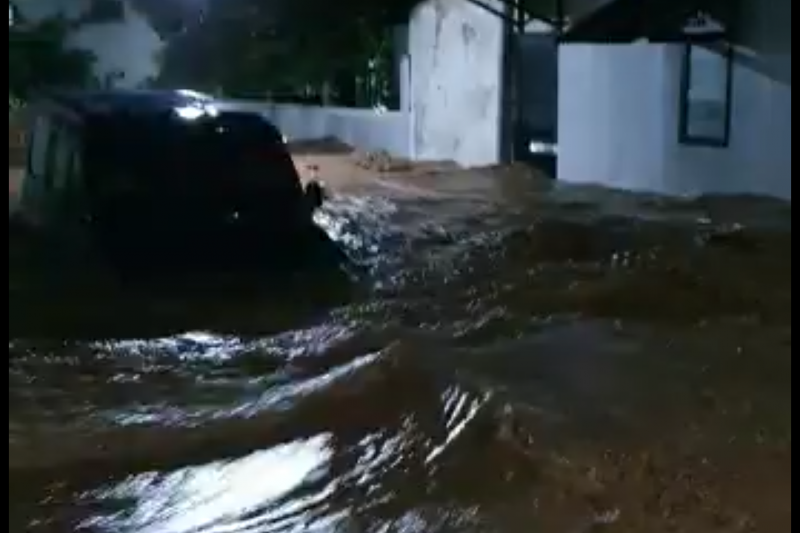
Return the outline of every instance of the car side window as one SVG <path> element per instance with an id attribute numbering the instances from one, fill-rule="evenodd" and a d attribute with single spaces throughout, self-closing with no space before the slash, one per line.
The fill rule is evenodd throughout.
<path id="1" fill-rule="evenodd" d="M 60 137 L 60 132 L 56 123 L 52 121 L 50 123 L 50 129 L 48 137 L 48 143 L 45 152 L 45 169 L 43 175 L 44 189 L 49 191 L 55 188 L 55 178 L 54 171 L 56 167 Z"/>
<path id="2" fill-rule="evenodd" d="M 75 168 L 75 160 L 79 155 L 79 147 L 78 140 L 71 128 L 66 125 L 60 124 L 55 129 L 53 137 L 51 158 L 48 170 L 48 174 L 52 176 L 52 186 L 58 190 L 63 190 L 69 187 L 75 178 L 74 172 Z"/>
<path id="3" fill-rule="evenodd" d="M 79 180 L 83 180 L 83 170 L 84 166 L 83 151 L 83 145 L 82 140 L 76 136 L 73 138 L 75 143 L 73 147 L 72 155 L 70 165 L 70 178 L 73 184 L 77 184 Z"/>
<path id="4" fill-rule="evenodd" d="M 40 116 L 36 118 L 33 128 L 31 131 L 31 142 L 29 158 L 29 169 L 34 178 L 44 178 L 47 172 L 47 160 L 51 134 L 52 130 L 50 120 L 46 117 Z"/>

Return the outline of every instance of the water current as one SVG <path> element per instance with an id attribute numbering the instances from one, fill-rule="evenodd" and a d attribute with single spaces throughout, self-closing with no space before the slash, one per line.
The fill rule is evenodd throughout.
<path id="1" fill-rule="evenodd" d="M 338 191 L 316 218 L 356 264 L 344 277 L 317 276 L 287 281 L 281 289 L 222 290 L 211 282 L 179 295 L 109 288 L 91 268 L 61 268 L 45 282 L 33 275 L 9 236 L 9 527 L 12 532 L 154 533 L 388 533 L 789 532 L 791 524 L 791 205 L 752 197 L 676 199 L 541 182 L 520 173 L 495 171 L 435 176 Z"/>

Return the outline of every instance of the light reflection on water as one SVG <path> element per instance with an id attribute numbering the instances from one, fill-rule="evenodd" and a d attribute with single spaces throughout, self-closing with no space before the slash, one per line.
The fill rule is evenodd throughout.
<path id="1" fill-rule="evenodd" d="M 92 519 L 81 526 L 99 531 L 153 533 L 175 533 L 271 531 L 305 531 L 319 529 L 304 523 L 303 518 L 290 529 L 281 519 L 323 502 L 332 491 L 328 488 L 320 494 L 285 500 L 305 485 L 311 484 L 323 474 L 331 457 L 327 436 L 320 436 L 309 440 L 282 445 L 230 462 L 221 462 L 183 470 L 166 475 L 148 474 L 137 476 L 109 490 L 99 491 L 89 496 L 102 499 L 135 502 L 133 513 L 122 512 L 115 516 Z"/>
<path id="2" fill-rule="evenodd" d="M 9 336 L 9 482 L 12 530 L 165 533 L 333 532 L 572 533 L 603 524 L 610 531 L 666 531 L 671 526 L 707 533 L 757 521 L 764 531 L 781 532 L 789 512 L 783 495 L 791 444 L 791 207 L 756 199 L 671 200 L 593 190 L 500 183 L 476 193 L 466 184 L 452 182 L 431 195 L 340 196 L 318 215 L 318 222 L 365 271 L 358 282 L 367 288 L 348 299 L 306 309 L 315 289 L 245 303 L 232 297 L 193 302 L 95 295 L 68 311 L 76 323 L 106 320 L 119 326 L 91 341 Z M 761 486 L 757 498 L 746 487 Z M 162 320 L 179 316 L 180 326 Z"/>

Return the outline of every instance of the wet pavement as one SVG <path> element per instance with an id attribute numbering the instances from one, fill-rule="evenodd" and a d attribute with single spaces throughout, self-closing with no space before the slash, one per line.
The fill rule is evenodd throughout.
<path id="1" fill-rule="evenodd" d="M 32 256 L 23 238 L 9 235 L 9 527 L 12 532 L 215 533 L 384 533 L 789 532 L 791 527 L 791 205 L 757 198 L 708 198 L 682 201 L 542 182 L 518 169 L 429 174 L 335 187 L 335 194 L 317 220 L 358 266 L 339 277 L 285 280 L 277 287 L 260 279 L 202 280 L 173 291 L 125 288 L 97 265 Z"/>

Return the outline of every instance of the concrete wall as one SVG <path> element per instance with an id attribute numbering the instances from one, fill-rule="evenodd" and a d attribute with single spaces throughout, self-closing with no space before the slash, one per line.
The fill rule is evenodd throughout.
<path id="1" fill-rule="evenodd" d="M 678 141 L 679 102 L 683 47 L 679 45 L 565 45 L 560 50 L 559 103 L 559 179 L 571 182 L 598 183 L 621 188 L 662 192 L 670 194 L 751 193 L 791 198 L 791 51 L 791 30 L 784 12 L 774 6 L 759 12 L 759 25 L 746 28 L 748 48 L 740 47 L 734 71 L 731 143 L 726 149 L 682 145 Z M 782 5 L 790 11 L 790 0 L 781 0 Z M 778 36 L 783 31 L 789 38 Z"/>
<path id="2" fill-rule="evenodd" d="M 112 74 L 119 72 L 125 75 L 114 83 L 115 86 L 130 88 L 137 87 L 158 74 L 159 70 L 158 55 L 164 44 L 159 36 L 145 18 L 124 2 L 125 16 L 123 20 L 105 23 L 96 23 L 84 25 L 70 37 L 69 44 L 76 48 L 91 51 L 97 56 L 94 72 L 98 79 L 103 79 Z M 26 19 L 36 21 L 62 14 L 71 19 L 78 19 L 89 7 L 91 0 L 37 0 L 18 2 L 21 13 Z"/>
<path id="3" fill-rule="evenodd" d="M 498 163 L 500 157 L 502 72 L 504 41 L 504 24 L 500 18 L 464 0 L 429 0 L 416 8 L 411 15 L 409 29 L 409 52 L 411 60 L 411 141 L 413 157 L 423 160 L 451 160 L 463 165 L 482 165 Z M 499 9 L 502 4 L 494 0 L 487 1 Z"/>
<path id="4" fill-rule="evenodd" d="M 291 140 L 303 140 L 335 137 L 359 149 L 374 151 L 382 150 L 399 157 L 410 157 L 409 134 L 409 123 L 408 114 L 401 112 L 379 112 L 369 109 L 336 108 L 292 105 L 258 104 L 245 104 L 249 107 L 262 113 L 268 118 Z"/>

